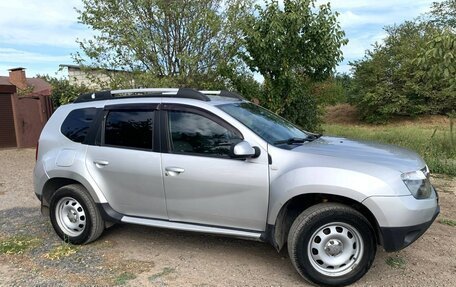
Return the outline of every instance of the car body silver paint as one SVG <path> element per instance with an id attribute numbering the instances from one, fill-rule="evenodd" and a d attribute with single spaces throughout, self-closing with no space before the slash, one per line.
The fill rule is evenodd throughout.
<path id="1" fill-rule="evenodd" d="M 251 156 L 255 155 L 255 149 L 246 141 L 242 141 L 235 145 L 233 149 L 233 154 L 237 156 Z"/>
<path id="2" fill-rule="evenodd" d="M 54 178 L 68 178 L 80 182 L 89 192 L 96 203 L 103 203 L 107 202 L 103 193 L 89 175 L 85 165 L 85 159 L 87 146 L 82 144 L 73 142 L 64 136 L 60 130 L 62 122 L 71 111 L 76 108 L 97 107 L 102 107 L 102 102 L 95 102 L 93 103 L 86 103 L 75 105 L 70 104 L 59 107 L 53 114 L 46 124 L 40 136 L 37 165 L 42 164 L 48 179 L 38 173 L 40 169 L 35 170 L 36 186 L 35 193 L 40 195 L 47 180 Z M 69 166 L 57 166 L 57 159 L 60 152 L 65 149 L 72 150 L 75 154 L 73 164 Z"/>
<path id="3" fill-rule="evenodd" d="M 235 102 L 238 100 L 215 97 L 214 101 L 206 102 L 191 99 L 171 98 L 141 98 L 117 99 L 65 105 L 57 109 L 46 125 L 41 135 L 37 166 L 35 168 L 35 193 L 40 194 L 46 179 L 56 177 L 67 177 L 81 182 L 89 191 L 96 202 L 111 202 L 106 199 L 113 196 L 111 189 L 107 190 L 101 189 L 89 173 L 86 163 L 86 146 L 72 142 L 60 133 L 60 125 L 70 111 L 77 108 L 92 107 L 102 108 L 105 104 L 152 103 L 166 102 L 200 107 L 215 114 L 238 129 L 252 146 L 257 146 L 262 150 L 259 158 L 239 161 L 167 154 L 162 155 L 161 175 L 165 182 L 165 194 L 171 196 L 165 200 L 168 205 L 168 216 L 174 220 L 221 226 L 251 229 L 261 231 L 265 229 L 265 223 L 275 224 L 277 215 L 282 207 L 287 201 L 300 194 L 315 193 L 332 194 L 347 197 L 364 204 L 375 216 L 381 227 L 395 227 L 423 223 L 432 219 L 431 211 L 435 211 L 437 204 L 435 196 L 425 200 L 415 200 L 399 176 L 403 173 L 423 168 L 426 163 L 415 153 L 396 147 L 338 138 L 324 137 L 291 150 L 282 149 L 268 144 L 262 139 L 235 119 L 216 107 L 220 104 Z M 56 166 L 57 153 L 63 148 L 75 150 L 75 158 L 73 164 L 67 167 Z M 153 223 L 125 217 L 127 222 L 173 228 L 179 229 L 175 222 L 158 220 L 161 223 Z M 182 167 L 186 172 L 174 177 L 164 177 L 166 166 Z M 185 224 L 194 231 L 209 232 L 200 225 Z M 218 197 L 210 193 L 211 187 L 218 192 Z M 224 182 L 230 186 L 217 190 Z M 253 177 L 246 176 L 249 170 L 253 170 Z M 272 159 L 272 164 L 268 165 L 268 153 Z M 224 162 L 230 162 L 226 167 L 220 166 Z M 395 212 L 388 212 L 393 205 Z M 121 200 L 131 200 L 127 196 Z M 211 206 L 215 201 L 217 208 Z M 182 188 L 188 192 L 181 192 Z"/>
<path id="4" fill-rule="evenodd" d="M 267 156 L 254 159 L 241 160 L 204 157 L 174 154 L 162 154 L 163 166 L 177 166 L 182 168 L 186 171 L 176 176 L 165 176 L 164 181 L 168 214 L 170 220 L 195 223 L 263 231 L 266 226 L 268 203 L 268 169 Z M 265 151 L 261 152 L 266 155 Z"/>
<path id="5" fill-rule="evenodd" d="M 361 203 L 367 198 L 375 196 L 381 198 L 395 198 L 411 195 L 409 191 L 401 179 L 402 170 L 417 170 L 422 168 L 426 165 L 419 156 L 410 151 L 392 146 L 349 140 L 340 138 L 324 137 L 320 140 L 304 144 L 292 150 L 285 150 L 269 145 L 269 152 L 272 158 L 271 172 L 271 185 L 270 206 L 268 218 L 268 224 L 274 224 L 280 210 L 285 203 L 292 198 L 299 195 L 313 193 L 331 194 L 352 199 Z M 417 219 L 423 223 L 431 220 L 433 215 L 426 212 Z M 388 221 L 382 219 L 382 227 L 392 227 Z M 370 210 L 377 217 L 382 215 L 379 209 Z M 410 208 L 406 206 L 401 206 L 405 217 Z M 400 207 L 402 203 L 413 204 L 398 199 L 396 203 Z M 431 212 L 435 211 L 437 205 L 435 201 Z M 414 200 L 415 204 L 420 205 L 419 200 Z M 337 146 L 341 146 L 340 151 Z"/>
<path id="6" fill-rule="evenodd" d="M 168 213 L 170 220 L 189 222 L 253 230 L 264 231 L 266 227 L 269 194 L 269 184 L 267 144 L 255 134 L 230 116 L 222 112 L 210 102 L 169 98 L 163 98 L 163 103 L 173 103 L 199 107 L 215 114 L 239 130 L 250 145 L 259 147 L 261 151 L 259 158 L 251 158 L 246 160 L 218 158 L 162 153 L 162 163 L 163 167 L 173 166 L 182 168 L 186 171 L 176 176 L 165 176 L 164 179 Z"/>
<path id="7" fill-rule="evenodd" d="M 44 186 L 49 179 L 49 177 L 44 167 L 44 163 L 40 161 L 35 164 L 33 172 L 33 184 L 36 195 L 41 196 L 43 191 Z"/>
<path id="8" fill-rule="evenodd" d="M 58 154 L 56 160 L 56 166 L 61 167 L 69 167 L 73 165 L 77 152 L 73 149 L 62 149 Z"/>
<path id="9" fill-rule="evenodd" d="M 437 204 L 438 204 L 435 191 L 434 189 L 430 198 L 417 200 L 411 195 L 407 196 L 393 197 L 373 196 L 368 198 L 363 201 L 363 204 L 373 213 L 381 227 L 395 227 L 412 226 L 428 222 L 434 216 Z"/>
<path id="10" fill-rule="evenodd" d="M 303 152 L 313 154 L 337 157 L 340 163 L 347 159 L 379 165 L 387 167 L 403 172 L 415 171 L 424 167 L 425 163 L 415 152 L 402 148 L 396 146 L 365 141 L 357 141 L 339 137 L 322 137 L 314 141 L 307 143 L 293 150 L 297 152 Z"/>
<path id="11" fill-rule="evenodd" d="M 103 190 L 107 201 L 113 209 L 120 213 L 133 216 L 149 217 L 167 219 L 165 197 L 163 183 L 161 161 L 160 153 L 148 151 L 102 146 L 88 146 L 86 160 L 86 169 L 101 190 Z M 105 161 L 109 164 L 105 166 L 98 166 L 95 161 Z"/>

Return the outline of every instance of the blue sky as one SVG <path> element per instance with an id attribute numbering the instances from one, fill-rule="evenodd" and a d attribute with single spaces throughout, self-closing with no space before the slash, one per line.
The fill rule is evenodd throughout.
<path id="1" fill-rule="evenodd" d="M 71 54 L 79 50 L 75 39 L 89 38 L 93 33 L 86 27 L 77 23 L 77 14 L 74 9 L 82 6 L 80 0 L 1 0 L 0 7 L 0 75 L 7 75 L 9 68 L 21 66 L 27 68 L 26 72 L 28 76 L 43 74 L 55 75 L 60 64 L 72 64 Z M 318 0 L 317 4 L 330 2 L 333 10 L 340 12 L 339 20 L 349 40 L 349 44 L 343 48 L 345 60 L 337 67 L 337 72 L 349 72 L 348 62 L 361 58 L 374 42 L 381 41 L 385 34 L 382 28 L 386 25 L 390 25 L 412 19 L 429 10 L 432 0 L 336 0 L 332 1 L 324 0 Z"/>

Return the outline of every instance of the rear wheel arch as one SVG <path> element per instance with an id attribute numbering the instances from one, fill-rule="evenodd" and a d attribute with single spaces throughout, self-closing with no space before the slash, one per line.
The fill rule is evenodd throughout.
<path id="1" fill-rule="evenodd" d="M 41 200 L 43 206 L 48 207 L 50 203 L 50 199 L 55 192 L 60 188 L 64 186 L 74 184 L 78 184 L 85 188 L 89 193 L 95 202 L 99 202 L 99 198 L 95 192 L 92 188 L 88 188 L 87 184 L 84 184 L 74 179 L 61 177 L 53 177 L 55 178 L 50 178 L 44 185 L 43 187 Z"/>
<path id="2" fill-rule="evenodd" d="M 269 225 L 265 240 L 271 243 L 279 251 L 284 247 L 287 240 L 289 231 L 295 219 L 305 210 L 317 204 L 327 202 L 340 203 L 353 208 L 362 214 L 370 223 L 374 232 L 377 244 L 382 243 L 382 240 L 379 225 L 375 217 L 370 210 L 361 203 L 351 198 L 341 196 L 328 194 L 311 193 L 309 194 L 302 194 L 289 199 L 281 208 L 273 226 Z"/>

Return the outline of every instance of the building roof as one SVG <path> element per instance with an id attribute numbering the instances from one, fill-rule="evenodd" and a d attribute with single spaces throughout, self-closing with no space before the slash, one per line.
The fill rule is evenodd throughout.
<path id="1" fill-rule="evenodd" d="M 33 86 L 34 88 L 33 93 L 40 93 L 46 95 L 50 95 L 52 87 L 49 83 L 44 80 L 40 78 L 26 78 L 26 82 L 28 86 Z M 0 85 L 4 85 L 15 86 L 9 82 L 9 77 L 7 76 L 0 76 Z"/>
<path id="2" fill-rule="evenodd" d="M 6 85 L 11 86 L 9 85 L 13 86 L 14 85 L 9 82 L 9 78 L 8 77 L 0 76 L 0 85 Z"/>
<path id="3" fill-rule="evenodd" d="M 87 66 L 83 66 L 68 64 L 60 64 L 59 67 L 64 68 L 80 70 L 87 69 L 85 70 L 98 71 L 102 71 L 117 72 L 121 72 L 125 73 L 130 71 L 115 69 L 103 68 L 91 67 Z"/>

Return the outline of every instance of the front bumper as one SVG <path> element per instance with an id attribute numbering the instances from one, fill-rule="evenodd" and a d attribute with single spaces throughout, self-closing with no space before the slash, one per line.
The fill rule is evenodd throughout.
<path id="1" fill-rule="evenodd" d="M 380 197 L 372 196 L 363 201 L 363 204 L 370 210 L 377 220 L 379 231 L 380 243 L 387 252 L 397 251 L 406 247 L 412 243 L 422 235 L 430 226 L 438 215 L 440 211 L 437 193 L 434 188 L 430 198 L 417 200 L 412 196 Z"/>
<path id="2" fill-rule="evenodd" d="M 431 220 L 427 222 L 420 224 L 412 226 L 400 227 L 380 227 L 381 236 L 382 240 L 382 244 L 386 252 L 392 252 L 400 250 L 408 246 L 415 241 L 424 234 L 426 230 L 430 227 L 438 215 L 440 211 L 440 207 L 438 205 Z"/>

